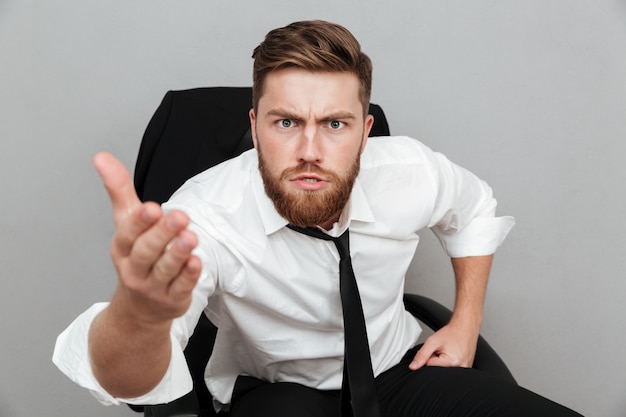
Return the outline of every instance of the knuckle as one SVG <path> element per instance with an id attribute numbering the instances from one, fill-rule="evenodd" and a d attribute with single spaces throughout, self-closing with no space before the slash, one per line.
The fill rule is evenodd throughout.
<path id="1" fill-rule="evenodd" d="M 131 248 L 132 244 L 128 238 L 119 230 L 117 230 L 112 239 L 110 247 L 111 255 L 114 256 L 122 256 L 126 255 Z"/>
<path id="2" fill-rule="evenodd" d="M 122 268 L 119 272 L 120 282 L 125 288 L 133 293 L 141 293 L 146 290 L 144 282 L 126 268 Z"/>
<path id="3" fill-rule="evenodd" d="M 181 276 L 177 281 L 178 286 L 179 290 L 183 292 L 190 293 L 193 289 L 194 288 L 197 281 L 194 277 L 187 276 L 185 275 L 181 275 Z"/>
<path id="4" fill-rule="evenodd" d="M 180 274 L 186 260 L 186 258 L 180 254 L 177 254 L 175 250 L 170 249 L 163 253 L 161 257 L 157 260 L 153 266 L 152 274 L 158 279 L 170 281 L 178 275 Z"/>
<path id="5" fill-rule="evenodd" d="M 173 268 L 165 262 L 156 262 L 153 267 L 152 271 L 152 275 L 157 279 L 161 280 L 165 279 L 169 279 L 174 273 Z"/>
<path id="6" fill-rule="evenodd" d="M 145 292 L 145 286 L 137 280 L 135 279 L 126 279 L 125 281 L 124 279 L 124 284 L 127 289 L 133 293 L 141 293 Z"/>
<path id="7" fill-rule="evenodd" d="M 151 263 L 154 259 L 154 250 L 146 246 L 139 245 L 132 249 L 131 257 L 134 263 L 141 265 L 147 264 Z"/>

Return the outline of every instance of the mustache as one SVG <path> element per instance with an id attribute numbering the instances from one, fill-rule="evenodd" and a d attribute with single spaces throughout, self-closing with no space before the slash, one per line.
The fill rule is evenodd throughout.
<path id="1" fill-rule="evenodd" d="M 281 180 L 287 180 L 295 176 L 305 173 L 316 174 L 325 178 L 332 180 L 338 178 L 338 174 L 334 171 L 325 169 L 314 163 L 310 162 L 302 162 L 296 166 L 284 169 L 281 175 Z"/>

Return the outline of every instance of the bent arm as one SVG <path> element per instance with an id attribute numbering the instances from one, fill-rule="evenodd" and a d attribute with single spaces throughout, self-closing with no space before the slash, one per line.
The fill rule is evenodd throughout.
<path id="1" fill-rule="evenodd" d="M 435 154 L 435 177 L 436 201 L 431 222 L 432 229 L 445 251 L 451 258 L 454 271 L 456 287 L 454 311 L 449 323 L 430 337 L 419 351 L 409 368 L 416 369 L 424 365 L 469 367 L 473 364 L 483 313 L 483 307 L 493 255 L 515 223 L 512 217 L 495 217 L 497 203 L 490 187 L 472 173 L 452 163 L 440 154 Z"/>

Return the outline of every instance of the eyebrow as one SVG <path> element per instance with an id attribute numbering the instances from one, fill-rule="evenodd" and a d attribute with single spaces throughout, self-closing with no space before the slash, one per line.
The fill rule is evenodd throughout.
<path id="1" fill-rule="evenodd" d="M 292 112 L 282 108 L 276 108 L 268 111 L 265 117 L 276 116 L 297 121 L 304 119 Z M 336 111 L 338 112 L 331 113 L 322 117 L 319 121 L 343 120 L 348 119 L 355 119 L 356 117 L 352 112 L 346 111 Z"/>

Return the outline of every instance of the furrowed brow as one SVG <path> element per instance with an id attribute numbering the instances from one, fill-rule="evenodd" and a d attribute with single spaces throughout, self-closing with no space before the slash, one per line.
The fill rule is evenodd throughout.
<path id="1" fill-rule="evenodd" d="M 356 117 L 353 113 L 346 111 L 340 111 L 338 112 L 332 113 L 322 118 L 321 122 L 322 121 L 326 122 L 336 120 L 351 120 L 356 119 Z"/>
<path id="2" fill-rule="evenodd" d="M 266 117 L 277 117 L 296 121 L 300 121 L 304 120 L 304 118 L 288 110 L 281 108 L 270 109 L 266 114 Z M 357 118 L 352 112 L 346 111 L 338 111 L 324 116 L 319 119 L 320 122 L 327 122 L 335 120 L 353 120 Z"/>
<path id="3" fill-rule="evenodd" d="M 287 110 L 280 108 L 275 108 L 277 109 L 272 109 L 267 112 L 266 117 L 276 117 L 293 120 L 297 121 L 302 119 L 301 117 Z"/>

